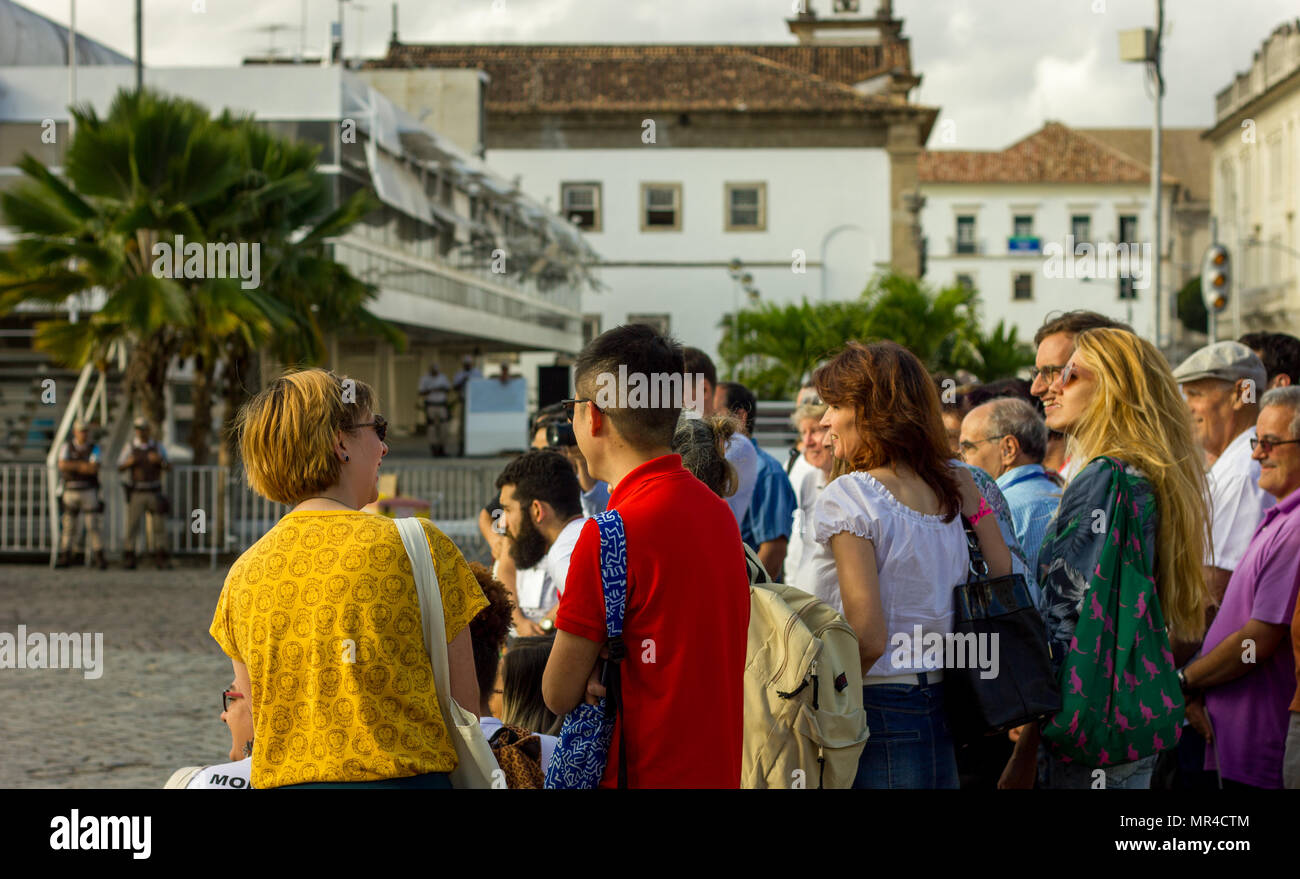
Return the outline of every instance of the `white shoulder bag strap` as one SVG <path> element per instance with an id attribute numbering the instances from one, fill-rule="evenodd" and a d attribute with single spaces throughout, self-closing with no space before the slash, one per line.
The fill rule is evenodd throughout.
<path id="1" fill-rule="evenodd" d="M 450 775 L 453 788 L 505 788 L 504 777 L 476 716 L 458 705 L 453 698 L 450 683 L 449 657 L 443 609 L 436 573 L 426 533 L 416 517 L 395 520 L 411 563 L 420 603 L 424 640 L 432 665 L 436 695 L 447 731 L 455 748 L 458 766 Z"/>

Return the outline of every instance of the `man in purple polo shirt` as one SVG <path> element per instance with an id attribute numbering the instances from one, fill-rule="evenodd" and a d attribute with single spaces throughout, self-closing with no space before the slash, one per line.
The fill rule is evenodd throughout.
<path id="1" fill-rule="evenodd" d="M 1289 721 L 1289 708 L 1296 690 L 1295 661 L 1290 648 L 1290 627 L 1300 586 L 1300 388 L 1287 387 L 1271 390 L 1262 396 L 1252 455 L 1261 465 L 1260 486 L 1279 501 L 1276 506 L 1266 512 L 1228 583 L 1223 602 L 1205 638 L 1201 655 L 1180 672 L 1192 724 L 1214 745 L 1206 753 L 1206 769 L 1218 769 L 1224 787 L 1281 788 L 1284 751 Z M 1198 699 L 1204 690 L 1204 706 Z"/>

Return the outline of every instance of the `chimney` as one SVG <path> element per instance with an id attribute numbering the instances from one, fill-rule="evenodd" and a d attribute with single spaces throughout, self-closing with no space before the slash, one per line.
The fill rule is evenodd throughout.
<path id="1" fill-rule="evenodd" d="M 399 45 L 398 10 L 398 2 L 392 2 L 391 9 L 392 26 L 390 40 L 390 47 L 395 47 Z"/>

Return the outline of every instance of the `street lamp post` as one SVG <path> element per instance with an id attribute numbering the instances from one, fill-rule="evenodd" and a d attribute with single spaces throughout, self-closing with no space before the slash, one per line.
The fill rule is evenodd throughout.
<path id="1" fill-rule="evenodd" d="M 1162 245 L 1162 200 L 1161 196 L 1162 160 L 1162 101 L 1164 82 L 1161 67 L 1161 42 L 1163 34 L 1164 0 L 1155 0 L 1156 27 L 1120 31 L 1120 61 L 1141 62 L 1148 65 L 1147 69 L 1154 82 L 1154 109 L 1150 189 L 1153 235 L 1154 264 L 1151 268 L 1154 296 L 1154 334 L 1157 347 L 1162 344 L 1163 302 L 1161 280 L 1164 249 Z"/>
<path id="2" fill-rule="evenodd" d="M 733 336 L 736 347 L 736 359 L 733 363 L 731 377 L 734 381 L 741 360 L 740 355 L 741 334 L 739 324 L 739 294 L 742 289 L 751 303 L 756 301 L 760 293 L 753 285 L 753 275 L 745 271 L 743 263 L 739 258 L 733 258 L 728 267 L 728 272 L 733 282 Z"/>

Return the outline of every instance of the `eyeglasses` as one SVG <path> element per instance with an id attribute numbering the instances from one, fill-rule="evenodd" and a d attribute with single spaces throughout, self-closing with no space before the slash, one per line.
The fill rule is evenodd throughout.
<path id="1" fill-rule="evenodd" d="M 982 443 L 1003 438 L 1008 435 L 1004 434 L 1002 435 L 990 436 L 977 441 L 963 441 L 959 443 L 959 447 L 963 456 L 975 451 L 978 445 Z"/>
<path id="2" fill-rule="evenodd" d="M 1036 382 L 1040 376 L 1048 386 L 1052 384 L 1056 377 L 1061 374 L 1065 367 L 1063 366 L 1048 366 L 1041 369 L 1035 367 L 1030 370 L 1030 377 L 1031 383 Z"/>
<path id="3" fill-rule="evenodd" d="M 1255 438 L 1249 440 L 1252 451 L 1258 448 L 1262 448 L 1265 454 L 1270 454 L 1276 446 L 1291 444 L 1300 443 L 1300 439 L 1284 440 L 1286 441 Z"/>
<path id="4" fill-rule="evenodd" d="M 1066 365 L 1060 373 L 1059 380 L 1063 391 L 1068 386 L 1074 381 L 1080 378 L 1085 373 L 1073 362 Z"/>
<path id="5" fill-rule="evenodd" d="M 244 694 L 231 690 L 227 690 L 222 693 L 223 712 L 228 711 L 230 703 L 234 700 L 240 698 L 244 698 Z"/>
<path id="6" fill-rule="evenodd" d="M 597 411 L 601 411 L 599 406 L 595 404 L 594 400 L 583 398 L 581 399 L 569 398 L 561 401 L 566 419 L 571 422 L 573 421 L 576 404 L 585 402 L 590 403 Z"/>
<path id="7" fill-rule="evenodd" d="M 381 442 L 385 441 L 387 428 L 388 424 L 385 418 L 379 414 L 375 414 L 372 422 L 355 425 L 353 429 L 358 429 L 366 427 L 373 427 L 378 437 Z"/>

